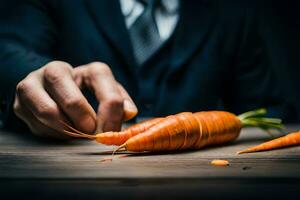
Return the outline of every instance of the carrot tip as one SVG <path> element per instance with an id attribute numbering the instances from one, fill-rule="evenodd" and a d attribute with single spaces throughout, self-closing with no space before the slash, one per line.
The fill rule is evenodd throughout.
<path id="1" fill-rule="evenodd" d="M 238 151 L 237 153 L 238 155 L 247 153 L 251 153 L 251 151 L 247 150 L 241 150 L 243 151 Z"/>
<path id="2" fill-rule="evenodd" d="M 117 152 L 127 151 L 126 150 L 126 144 L 125 143 L 121 145 L 114 150 L 112 155 L 113 155 Z"/>
<path id="3" fill-rule="evenodd" d="M 73 132 L 65 130 L 63 130 L 63 133 L 70 136 L 75 137 L 81 138 L 92 139 L 92 140 L 95 139 L 95 136 L 86 134 L 80 134 Z"/>
<path id="4" fill-rule="evenodd" d="M 126 150 L 126 144 L 123 144 L 121 145 L 116 149 L 112 152 L 112 154 L 111 158 L 104 158 L 100 160 L 100 162 L 113 161 L 116 151 L 117 152 L 123 151 L 123 148 L 125 152 Z"/>

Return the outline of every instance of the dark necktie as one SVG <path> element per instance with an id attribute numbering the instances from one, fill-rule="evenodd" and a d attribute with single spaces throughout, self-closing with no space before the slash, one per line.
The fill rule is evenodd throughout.
<path id="1" fill-rule="evenodd" d="M 145 62 L 158 50 L 162 43 L 158 30 L 155 19 L 154 12 L 158 5 L 159 7 L 160 0 L 140 0 L 144 5 L 144 10 L 142 14 L 138 17 L 129 30 L 135 58 L 137 63 L 141 65 Z"/>

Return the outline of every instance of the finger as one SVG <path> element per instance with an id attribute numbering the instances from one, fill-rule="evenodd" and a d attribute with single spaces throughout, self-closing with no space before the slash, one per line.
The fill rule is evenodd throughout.
<path id="1" fill-rule="evenodd" d="M 35 75 L 30 74 L 22 81 L 18 84 L 16 90 L 17 90 L 16 94 L 17 98 L 16 99 L 15 106 L 17 111 L 18 106 L 23 107 L 20 105 L 25 105 L 32 114 L 40 121 L 47 126 L 59 131 L 61 128 L 60 120 L 64 121 L 68 121 L 65 115 L 61 111 L 57 105 L 46 92 L 41 84 L 40 80 L 37 79 Z M 28 115 L 23 115 L 23 120 L 28 122 L 30 119 Z"/>
<path id="2" fill-rule="evenodd" d="M 14 112 L 16 115 L 18 117 L 25 122 L 25 123 L 29 128 L 31 130 L 33 129 L 32 122 L 31 124 L 31 119 L 35 117 L 34 116 L 31 112 L 30 110 L 26 110 L 26 111 L 22 108 L 20 104 L 18 95 L 16 95 L 15 98 L 13 107 L 14 111 Z"/>
<path id="3" fill-rule="evenodd" d="M 88 69 L 85 77 L 85 81 L 88 86 L 93 90 L 96 97 L 100 105 L 99 106 L 97 116 L 97 127 L 98 131 L 120 131 L 124 112 L 123 107 L 123 102 L 124 100 L 119 89 L 116 81 L 111 71 L 108 66 L 102 63 L 92 63 L 88 65 Z"/>
<path id="4" fill-rule="evenodd" d="M 123 97 L 124 101 L 124 113 L 123 120 L 126 121 L 127 121 L 131 119 L 137 115 L 138 111 L 138 110 L 135 104 L 132 99 L 127 92 L 123 87 L 122 85 L 118 83 L 118 87 L 120 92 Z"/>
<path id="5" fill-rule="evenodd" d="M 24 121 L 29 128 L 32 133 L 40 137 L 44 137 L 62 139 L 67 139 L 70 138 L 60 132 L 45 125 L 36 118 L 33 114 L 26 106 L 21 104 L 18 99 L 17 94 L 15 99 L 14 106 L 14 110 L 17 116 Z"/>
<path id="6" fill-rule="evenodd" d="M 82 74 L 84 74 L 85 68 L 83 67 L 77 67 L 73 69 L 73 78 L 77 86 L 81 89 L 83 89 L 84 85 L 83 82 L 83 78 Z"/>
<path id="7" fill-rule="evenodd" d="M 96 125 L 96 113 L 86 99 L 73 79 L 72 74 L 72 67 L 66 63 L 60 62 L 61 63 L 50 64 L 45 67 L 44 75 L 45 85 L 46 90 L 48 91 L 50 95 L 59 106 L 63 110 L 73 123 L 75 127 L 83 131 L 88 132 L 94 132 Z"/>

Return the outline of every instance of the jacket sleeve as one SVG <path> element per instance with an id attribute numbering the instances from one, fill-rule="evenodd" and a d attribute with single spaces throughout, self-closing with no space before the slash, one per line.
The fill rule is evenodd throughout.
<path id="1" fill-rule="evenodd" d="M 14 128 L 17 120 L 12 111 L 12 106 L 16 84 L 31 72 L 41 67 L 51 60 L 53 50 L 56 36 L 56 29 L 54 21 L 51 18 L 51 12 L 48 4 L 44 1 L 40 0 L 32 1 L 34 0 L 20 1 L 10 14 L 0 21 L 0 125 L 3 127 L 8 127 L 14 122 Z"/>
<path id="2" fill-rule="evenodd" d="M 258 27 L 259 23 L 257 17 L 257 13 L 250 9 L 245 12 L 245 17 L 242 25 L 241 36 L 238 42 L 239 46 L 236 54 L 236 58 L 233 73 L 233 80 L 231 80 L 230 88 L 227 88 L 225 96 L 225 106 L 237 114 L 251 110 L 261 108 L 267 108 L 269 116 L 279 117 L 289 121 L 290 114 L 288 106 L 283 98 L 281 89 L 279 83 L 278 77 L 276 77 L 272 69 L 270 59 L 262 38 L 259 34 Z"/>

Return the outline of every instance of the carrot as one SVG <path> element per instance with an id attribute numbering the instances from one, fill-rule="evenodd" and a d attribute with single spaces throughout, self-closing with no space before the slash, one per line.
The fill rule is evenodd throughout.
<path id="1" fill-rule="evenodd" d="M 261 144 L 247 149 L 242 151 L 239 151 L 238 154 L 249 153 L 257 152 L 262 151 L 267 151 L 269 150 L 282 148 L 292 146 L 300 145 L 300 131 L 296 132 L 290 133 L 289 134 L 267 142 Z"/>
<path id="2" fill-rule="evenodd" d="M 238 137 L 242 128 L 247 126 L 258 127 L 268 131 L 270 128 L 281 129 L 282 127 L 281 120 L 272 118 L 267 118 L 263 117 L 266 113 L 266 109 L 258 109 L 260 110 L 251 111 L 238 116 L 228 112 L 222 111 L 209 111 L 193 113 L 189 112 L 185 112 L 163 118 L 160 118 L 144 128 L 137 128 L 140 126 L 144 127 L 144 123 L 133 126 L 140 131 L 135 132 L 135 135 L 129 134 L 127 135 L 126 139 L 119 133 L 114 133 L 115 135 L 108 133 L 98 134 L 94 136 L 87 135 L 79 132 L 75 133 L 74 132 L 64 131 L 67 134 L 76 137 L 83 137 L 96 140 L 98 142 L 102 143 L 121 145 L 114 151 L 128 151 L 139 152 L 148 151 L 152 152 L 169 151 L 188 149 L 199 149 L 208 146 L 226 143 L 232 141 Z M 125 143 L 120 144 L 122 140 Z M 75 129 L 70 128 L 74 131 Z"/>
<path id="3" fill-rule="evenodd" d="M 68 135 L 74 137 L 86 138 L 95 140 L 99 143 L 105 144 L 108 145 L 120 145 L 122 144 L 130 138 L 140 133 L 145 131 L 162 120 L 162 118 L 152 118 L 154 119 L 147 120 L 129 127 L 120 132 L 113 132 L 97 133 L 93 135 L 86 134 L 75 129 L 69 125 L 63 122 L 62 123 L 67 127 L 74 132 L 69 131 L 65 130 L 63 132 Z"/>
<path id="4" fill-rule="evenodd" d="M 124 144 L 120 145 L 116 151 L 131 151 L 135 152 L 150 151 L 170 151 L 188 149 L 198 149 L 212 145 L 223 144 L 232 141 L 238 137 L 242 128 L 249 126 L 259 127 L 265 130 L 272 128 L 281 129 L 282 127 L 281 120 L 272 118 L 267 118 L 261 117 L 266 114 L 266 109 L 260 109 L 255 111 L 251 111 L 238 116 L 228 112 L 222 111 L 210 111 L 193 113 L 187 112 L 180 113 L 176 115 L 172 115 L 165 118 L 157 124 L 144 132 L 128 139 Z"/>
<path id="5" fill-rule="evenodd" d="M 242 127 L 242 121 L 234 115 L 230 113 L 221 111 L 211 111 L 209 112 L 202 112 L 194 113 L 186 112 L 173 115 L 167 117 L 157 124 L 144 132 L 128 139 L 125 143 L 120 146 L 118 150 L 124 150 L 136 152 L 151 151 L 169 151 L 189 149 L 199 149 L 206 146 L 220 144 L 234 140 L 239 134 Z"/>

